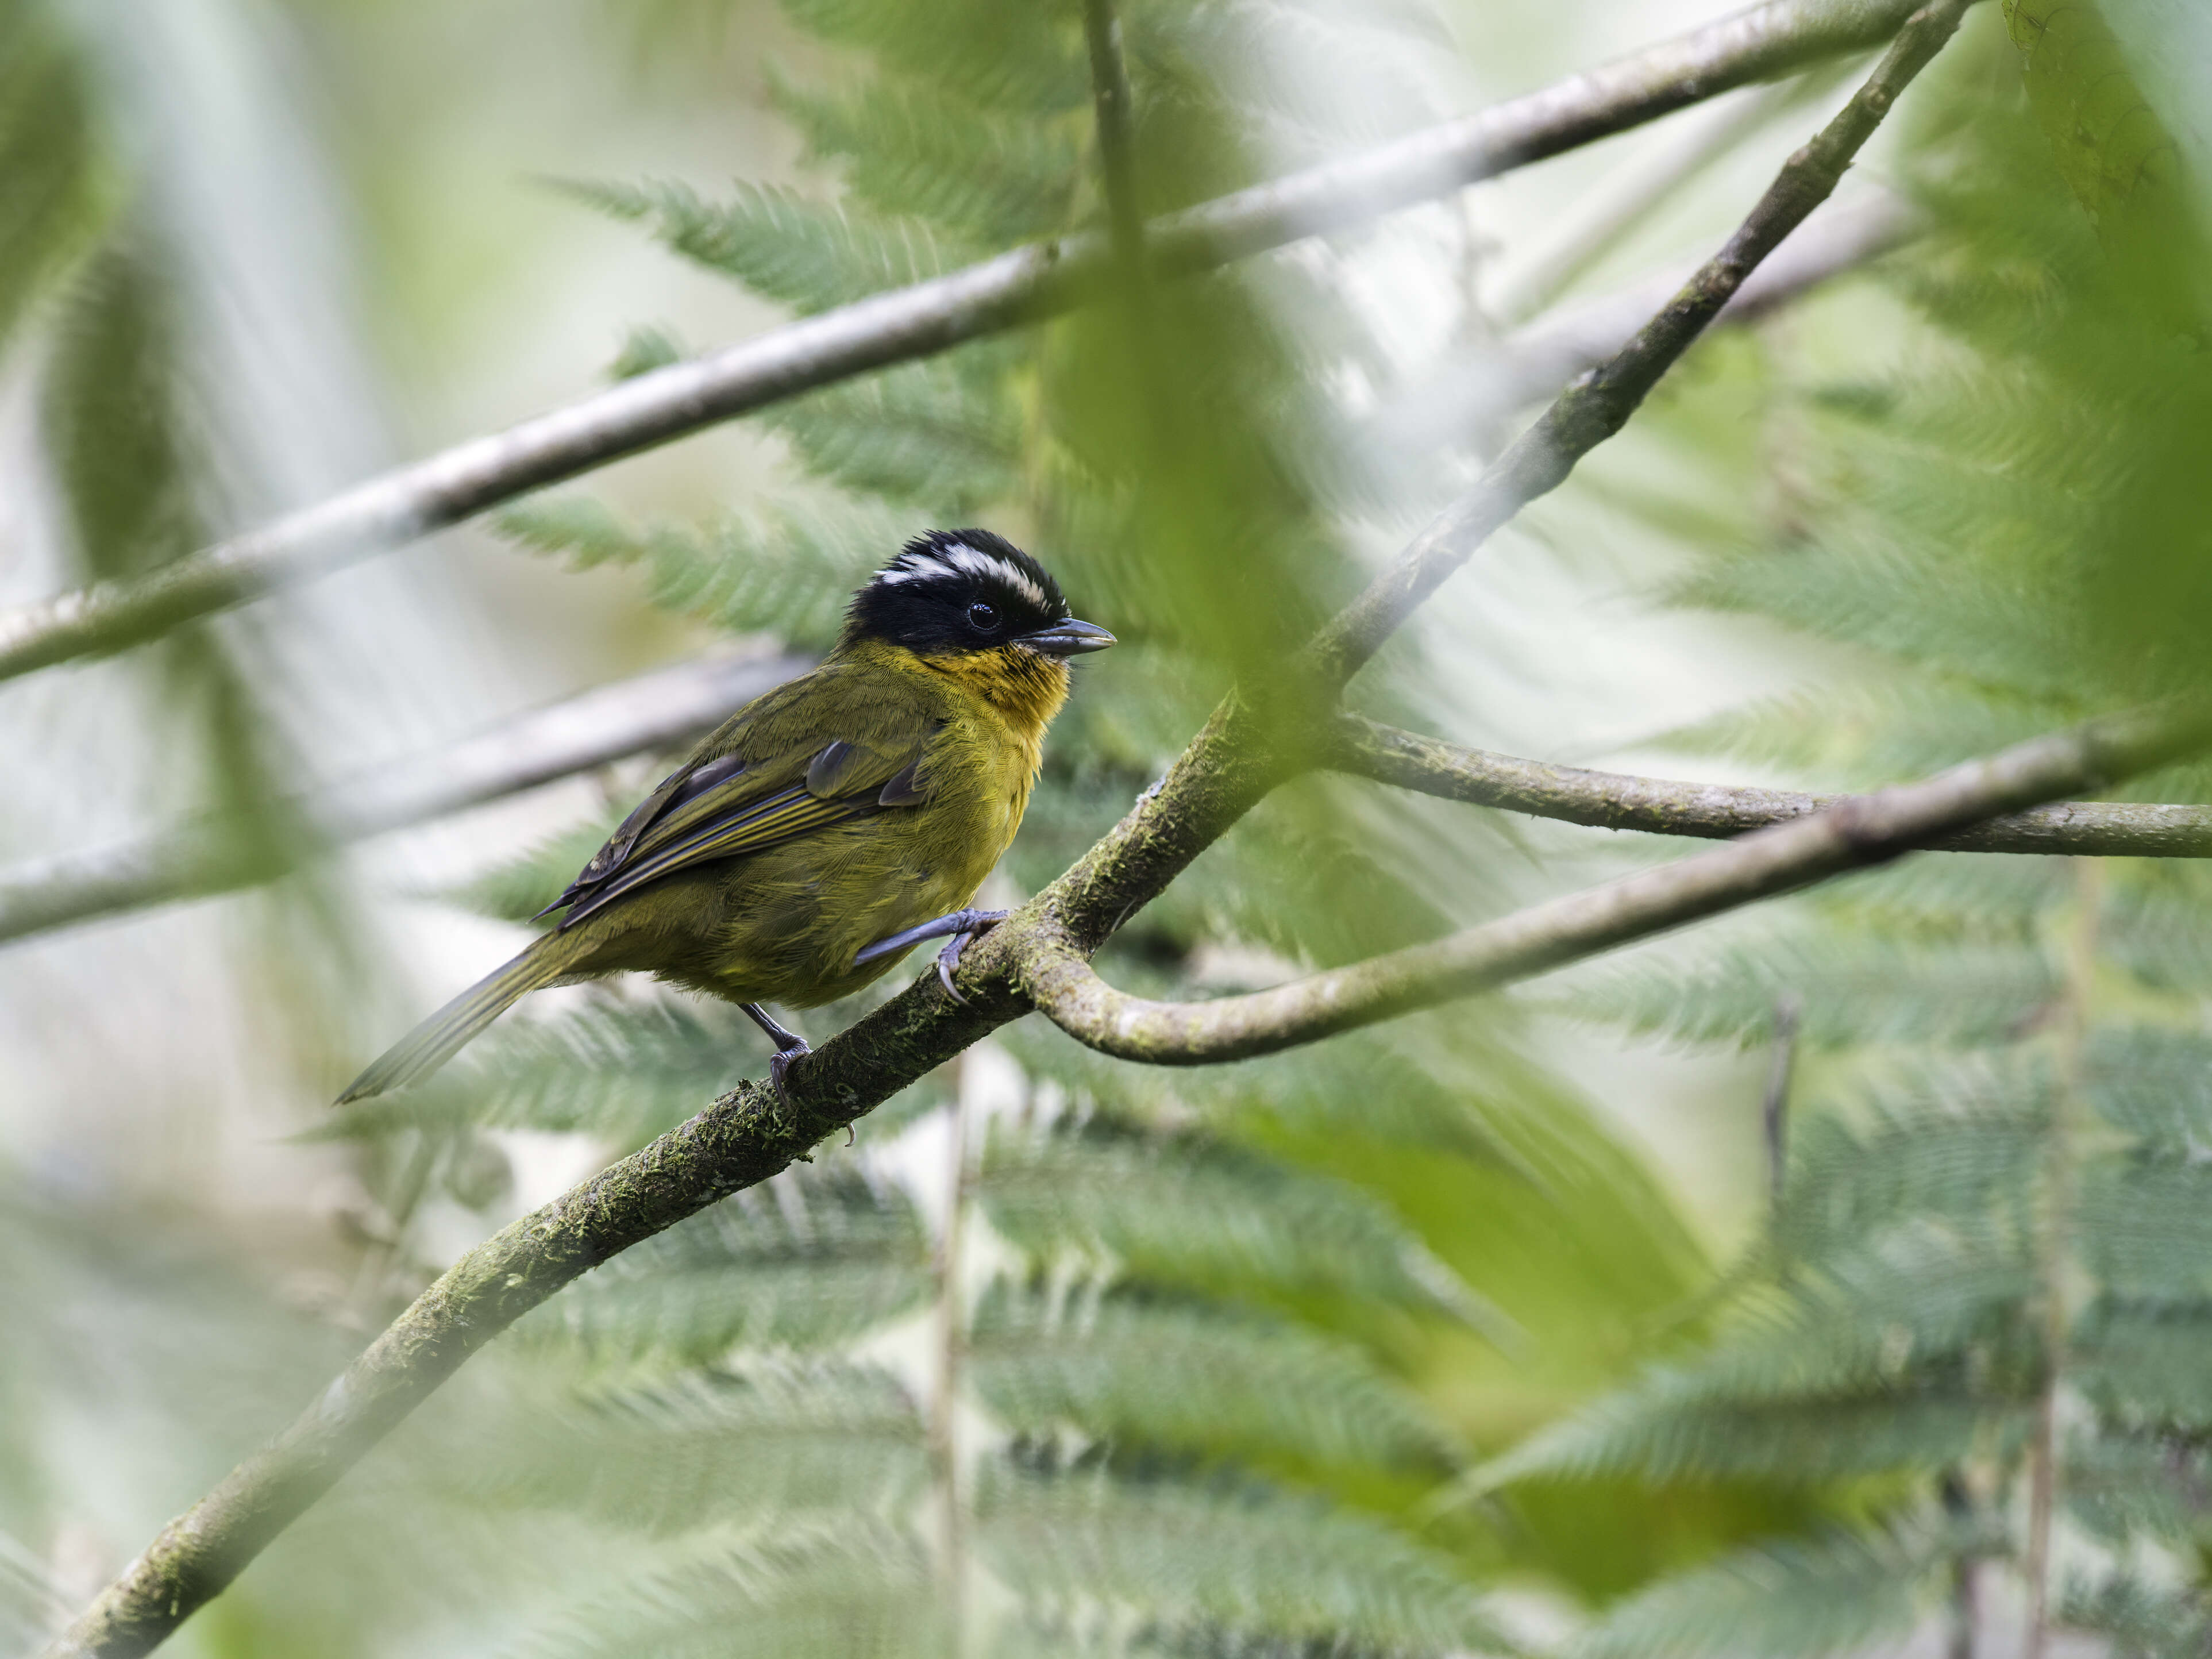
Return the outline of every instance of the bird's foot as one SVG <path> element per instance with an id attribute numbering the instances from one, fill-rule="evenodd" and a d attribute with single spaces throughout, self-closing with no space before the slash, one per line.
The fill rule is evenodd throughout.
<path id="1" fill-rule="evenodd" d="M 761 1004 L 739 1004 L 743 1012 L 775 1043 L 776 1051 L 770 1059 L 771 1082 L 780 1098 L 790 1103 L 786 1085 L 787 1070 L 794 1060 L 811 1052 L 811 1047 L 803 1036 L 776 1021 Z"/>
<path id="2" fill-rule="evenodd" d="M 953 979 L 966 943 L 1005 920 L 1010 911 L 968 912 L 969 925 L 953 933 L 938 955 L 937 969 L 941 985 L 955 1002 L 965 1006 L 967 999 L 957 989 Z"/>
<path id="3" fill-rule="evenodd" d="M 802 1038 L 795 1038 L 794 1046 L 779 1048 L 771 1057 L 769 1062 L 770 1081 L 778 1096 L 788 1105 L 789 1100 L 786 1082 L 786 1075 L 790 1066 L 797 1060 L 811 1053 L 811 1046 Z"/>

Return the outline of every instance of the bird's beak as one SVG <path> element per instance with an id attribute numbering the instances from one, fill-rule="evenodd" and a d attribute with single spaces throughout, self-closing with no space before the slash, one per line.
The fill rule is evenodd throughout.
<path id="1" fill-rule="evenodd" d="M 1018 636 L 1015 642 L 1045 654 L 1060 658 L 1066 658 L 1103 649 L 1116 643 L 1115 637 L 1104 629 L 1083 621 L 1067 618 L 1047 628 Z"/>

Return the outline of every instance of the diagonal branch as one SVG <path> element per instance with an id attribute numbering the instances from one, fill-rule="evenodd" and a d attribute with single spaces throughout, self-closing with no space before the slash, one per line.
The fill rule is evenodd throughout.
<path id="1" fill-rule="evenodd" d="M 1017 249 L 962 270 L 805 319 L 690 362 L 667 366 L 541 416 L 392 471 L 268 526 L 178 561 L 151 577 L 82 589 L 0 614 L 0 680 L 77 658 L 113 652 L 156 636 L 179 623 L 319 576 L 541 488 L 797 394 L 1071 309 L 1092 295 L 1111 264 L 1110 238 L 1080 234 Z M 1633 127 L 1736 87 L 1788 73 L 1817 59 L 1878 44 L 1895 31 L 1913 0 L 1772 0 L 1589 74 L 1369 151 L 1200 204 L 1146 227 L 1147 255 L 1160 275 L 1188 276 L 1387 213 Z"/>
<path id="2" fill-rule="evenodd" d="M 1918 782 L 1836 802 L 1812 815 L 1759 830 L 1728 845 L 1543 903 L 1456 935 L 1257 993 L 1189 1005 L 1151 1001 L 1115 991 L 1075 953 L 1043 943 L 1024 964 L 1019 984 L 1037 1009 L 1085 1045 L 1120 1058 L 1155 1065 L 1203 1065 L 1268 1054 L 1490 988 L 1899 854 L 1966 826 L 2153 768 L 2212 739 L 2212 720 L 2199 709 L 2184 716 L 2131 715 L 2037 738 Z"/>
<path id="3" fill-rule="evenodd" d="M 1330 732 L 1322 763 L 1327 769 L 1437 797 L 1594 827 L 1727 840 L 1838 807 L 1847 797 L 1668 780 L 1580 769 L 1473 750 L 1344 714 Z M 2007 854 L 2212 858 L 2212 806 L 2064 800 L 1994 817 L 1919 843 L 1930 849 Z"/>
<path id="4" fill-rule="evenodd" d="M 1282 740 L 1312 724 L 1299 708 L 1261 721 L 1245 698 L 1232 694 L 1177 759 L 1165 778 L 1068 871 L 965 954 L 959 975 L 964 1001 L 930 974 L 789 1068 L 783 1092 L 745 1083 L 691 1121 L 471 1250 L 379 1337 L 312 1409 L 164 1531 L 48 1650 L 48 1659 L 144 1654 L 225 1587 L 248 1562 L 462 1362 L 517 1318 L 596 1263 L 737 1190 L 769 1178 L 820 1140 L 1029 1007 L 1024 993 L 1039 969 L 1089 972 L 1081 961 L 1277 784 L 1310 764 L 1299 744 Z M 1795 209 L 1792 224 L 1829 188 L 1891 98 L 1949 33 L 1967 0 L 1935 0 L 1905 23 L 1904 34 L 1849 111 L 1848 143 L 1825 134 L 1785 172 L 1810 198 Z M 1685 329 L 1669 308 L 1625 353 L 1635 373 L 1618 374 L 1619 359 L 1583 385 L 1577 436 L 1603 422 L 1565 465 L 1626 420 L 1644 392 L 1724 300 L 1702 276 L 1687 294 L 1696 319 Z M 1427 583 L 1384 585 L 1384 604 L 1366 597 L 1309 648 L 1340 681 L 1445 573 L 1427 536 L 1408 557 Z M 1809 26 L 1843 33 L 1885 9 L 1840 0 L 1807 0 L 1746 15 L 1721 27 L 1752 30 L 1786 11 Z M 1724 284 L 1730 294 L 1771 242 L 1738 238 Z M 1765 833 L 1786 837 L 1853 820 L 1832 812 Z M 1995 811 L 2064 792 L 2063 785 L 2002 800 Z M 1648 349 L 1655 331 L 1675 341 L 1671 352 Z M 1775 218 L 1771 191 L 1758 212 Z"/>
<path id="5" fill-rule="evenodd" d="M 1407 617 L 1499 527 L 1526 505 L 1562 483 L 1581 457 L 1618 431 L 1655 385 L 1735 295 L 1764 258 L 1827 198 L 1900 93 L 1949 38 L 1972 0 L 1931 0 L 1911 16 L 1871 76 L 1812 142 L 1792 155 L 1730 240 L 1621 351 L 1571 386 L 1490 465 L 1478 486 L 1432 521 L 1404 554 L 1331 623 L 1310 654 L 1314 671 L 1332 688 L 1346 682 Z"/>

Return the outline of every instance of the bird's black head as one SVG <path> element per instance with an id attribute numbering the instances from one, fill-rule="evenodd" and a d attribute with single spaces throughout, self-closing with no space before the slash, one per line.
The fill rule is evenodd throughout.
<path id="1" fill-rule="evenodd" d="M 929 657 L 1018 647 L 1060 659 L 1114 644 L 1107 630 L 1073 619 L 1057 583 L 1036 560 L 1000 537 L 980 529 L 931 532 L 911 541 L 851 599 L 847 614 L 848 637 L 884 640 Z"/>

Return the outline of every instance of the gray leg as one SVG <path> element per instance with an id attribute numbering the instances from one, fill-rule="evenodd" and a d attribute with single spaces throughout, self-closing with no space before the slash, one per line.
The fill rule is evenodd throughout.
<path id="1" fill-rule="evenodd" d="M 793 1060 L 811 1052 L 811 1047 L 804 1037 L 781 1024 L 760 1004 L 741 1004 L 741 1008 L 777 1046 L 770 1062 L 772 1081 L 779 1094 L 784 1093 L 786 1070 Z"/>
<path id="2" fill-rule="evenodd" d="M 956 938 L 981 932 L 1010 915 L 1005 910 L 963 909 L 943 915 L 876 942 L 858 952 L 854 959 L 856 966 L 894 952 L 902 951 L 927 939 L 952 935 Z"/>

